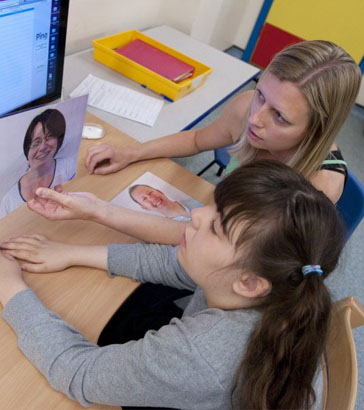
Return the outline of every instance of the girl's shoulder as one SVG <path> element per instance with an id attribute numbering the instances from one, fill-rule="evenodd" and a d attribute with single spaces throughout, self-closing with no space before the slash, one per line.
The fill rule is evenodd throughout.
<path id="1" fill-rule="evenodd" d="M 225 337 L 222 335 L 229 335 L 229 339 L 233 334 L 241 338 L 244 334 L 247 338 L 251 331 L 255 326 L 260 317 L 260 313 L 253 309 L 224 310 L 216 308 L 207 308 L 189 317 L 183 317 L 182 322 L 189 328 L 191 335 L 194 334 L 194 339 L 208 339 L 217 341 L 221 337 Z"/>

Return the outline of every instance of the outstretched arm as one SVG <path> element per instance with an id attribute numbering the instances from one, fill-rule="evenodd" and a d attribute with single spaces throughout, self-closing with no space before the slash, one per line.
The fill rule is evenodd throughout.
<path id="1" fill-rule="evenodd" d="M 13 296 L 19 292 L 29 288 L 26 284 L 23 279 L 21 269 L 17 261 L 12 257 L 0 251 L 0 267 L 1 265 L 0 274 L 0 304 L 4 307 Z"/>
<path id="2" fill-rule="evenodd" d="M 88 150 L 86 161 L 86 166 L 90 174 L 108 174 L 119 170 L 134 162 L 149 159 L 161 157 L 169 158 L 172 157 L 182 157 L 196 154 L 201 152 L 218 148 L 229 145 L 236 141 L 240 136 L 249 107 L 250 101 L 253 93 L 249 91 L 239 95 L 230 102 L 225 108 L 220 116 L 213 122 L 207 126 L 200 129 L 195 129 L 181 132 L 150 141 L 142 144 L 137 144 L 125 147 L 118 147 L 105 144 L 94 146 Z"/>
<path id="3" fill-rule="evenodd" d="M 0 249 L 4 250 L 7 256 L 15 257 L 15 258 L 27 261 L 21 265 L 21 268 L 29 272 L 39 273 L 43 273 L 61 271 L 71 266 L 87 266 L 107 270 L 107 246 L 89 246 L 73 245 L 52 241 L 41 235 L 33 234 L 35 235 L 25 235 L 18 237 L 9 239 L 0 243 Z"/>
<path id="4" fill-rule="evenodd" d="M 57 192 L 53 190 L 45 188 L 38 188 L 36 192 L 38 197 L 29 201 L 28 206 L 30 209 L 47 218 L 53 220 L 76 219 L 90 220 L 112 228 L 119 231 L 144 241 L 156 243 L 178 245 L 185 228 L 186 222 L 176 221 L 163 217 L 146 214 L 121 207 L 102 200 L 90 193 L 76 192 Z"/>

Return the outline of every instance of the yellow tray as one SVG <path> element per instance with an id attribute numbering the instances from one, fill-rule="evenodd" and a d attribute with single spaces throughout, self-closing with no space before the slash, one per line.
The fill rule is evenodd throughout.
<path id="1" fill-rule="evenodd" d="M 162 43 L 151 38 L 136 30 L 128 31 L 93 40 L 94 50 L 94 59 L 124 75 L 170 100 L 175 101 L 203 84 L 213 69 L 167 46 Z M 114 51 L 115 49 L 123 46 L 136 39 L 139 39 L 181 60 L 182 61 L 195 67 L 193 76 L 178 83 L 168 80 L 168 79 Z"/>

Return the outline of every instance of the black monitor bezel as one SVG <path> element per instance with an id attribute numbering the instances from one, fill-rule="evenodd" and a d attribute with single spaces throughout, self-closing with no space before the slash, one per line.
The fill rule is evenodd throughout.
<path id="1" fill-rule="evenodd" d="M 54 92 L 46 94 L 46 95 L 32 101 L 16 108 L 6 113 L 0 115 L 0 118 L 8 116 L 19 112 L 24 111 L 44 105 L 52 102 L 56 100 L 61 98 L 62 94 L 63 69 L 64 67 L 65 50 L 67 30 L 69 3 L 70 0 L 61 0 L 60 15 L 60 20 L 58 40 L 58 45 L 57 47 L 58 51 L 57 55 L 56 76 L 55 88 Z"/>

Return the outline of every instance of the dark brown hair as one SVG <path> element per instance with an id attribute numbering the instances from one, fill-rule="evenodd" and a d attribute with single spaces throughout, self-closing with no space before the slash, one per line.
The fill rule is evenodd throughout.
<path id="1" fill-rule="evenodd" d="M 48 109 L 43 112 L 35 117 L 33 119 L 29 125 L 25 135 L 23 146 L 23 151 L 26 158 L 28 159 L 28 155 L 31 143 L 34 130 L 37 124 L 41 123 L 44 134 L 47 131 L 52 135 L 57 138 L 57 147 L 56 154 L 62 145 L 64 139 L 66 128 L 66 124 L 65 119 L 63 115 L 59 110 L 53 109 Z"/>
<path id="2" fill-rule="evenodd" d="M 326 340 L 331 310 L 331 297 L 323 281 L 336 267 L 344 241 L 344 228 L 334 206 L 325 195 L 317 190 L 295 170 L 277 161 L 263 160 L 240 167 L 218 184 L 215 191 L 215 200 L 225 233 L 230 236 L 237 227 L 244 227 L 236 243 L 236 248 L 242 255 L 238 264 L 242 271 L 250 271 L 271 282 L 271 292 L 263 298 L 259 308 L 262 312 L 261 318 L 251 335 L 237 374 L 232 396 L 239 392 L 239 407 L 253 409 L 298 409 L 309 408 L 316 399 L 312 384 Z M 310 264 L 320 264 L 323 271 L 323 276 L 315 275 L 302 276 L 301 267 Z"/>

